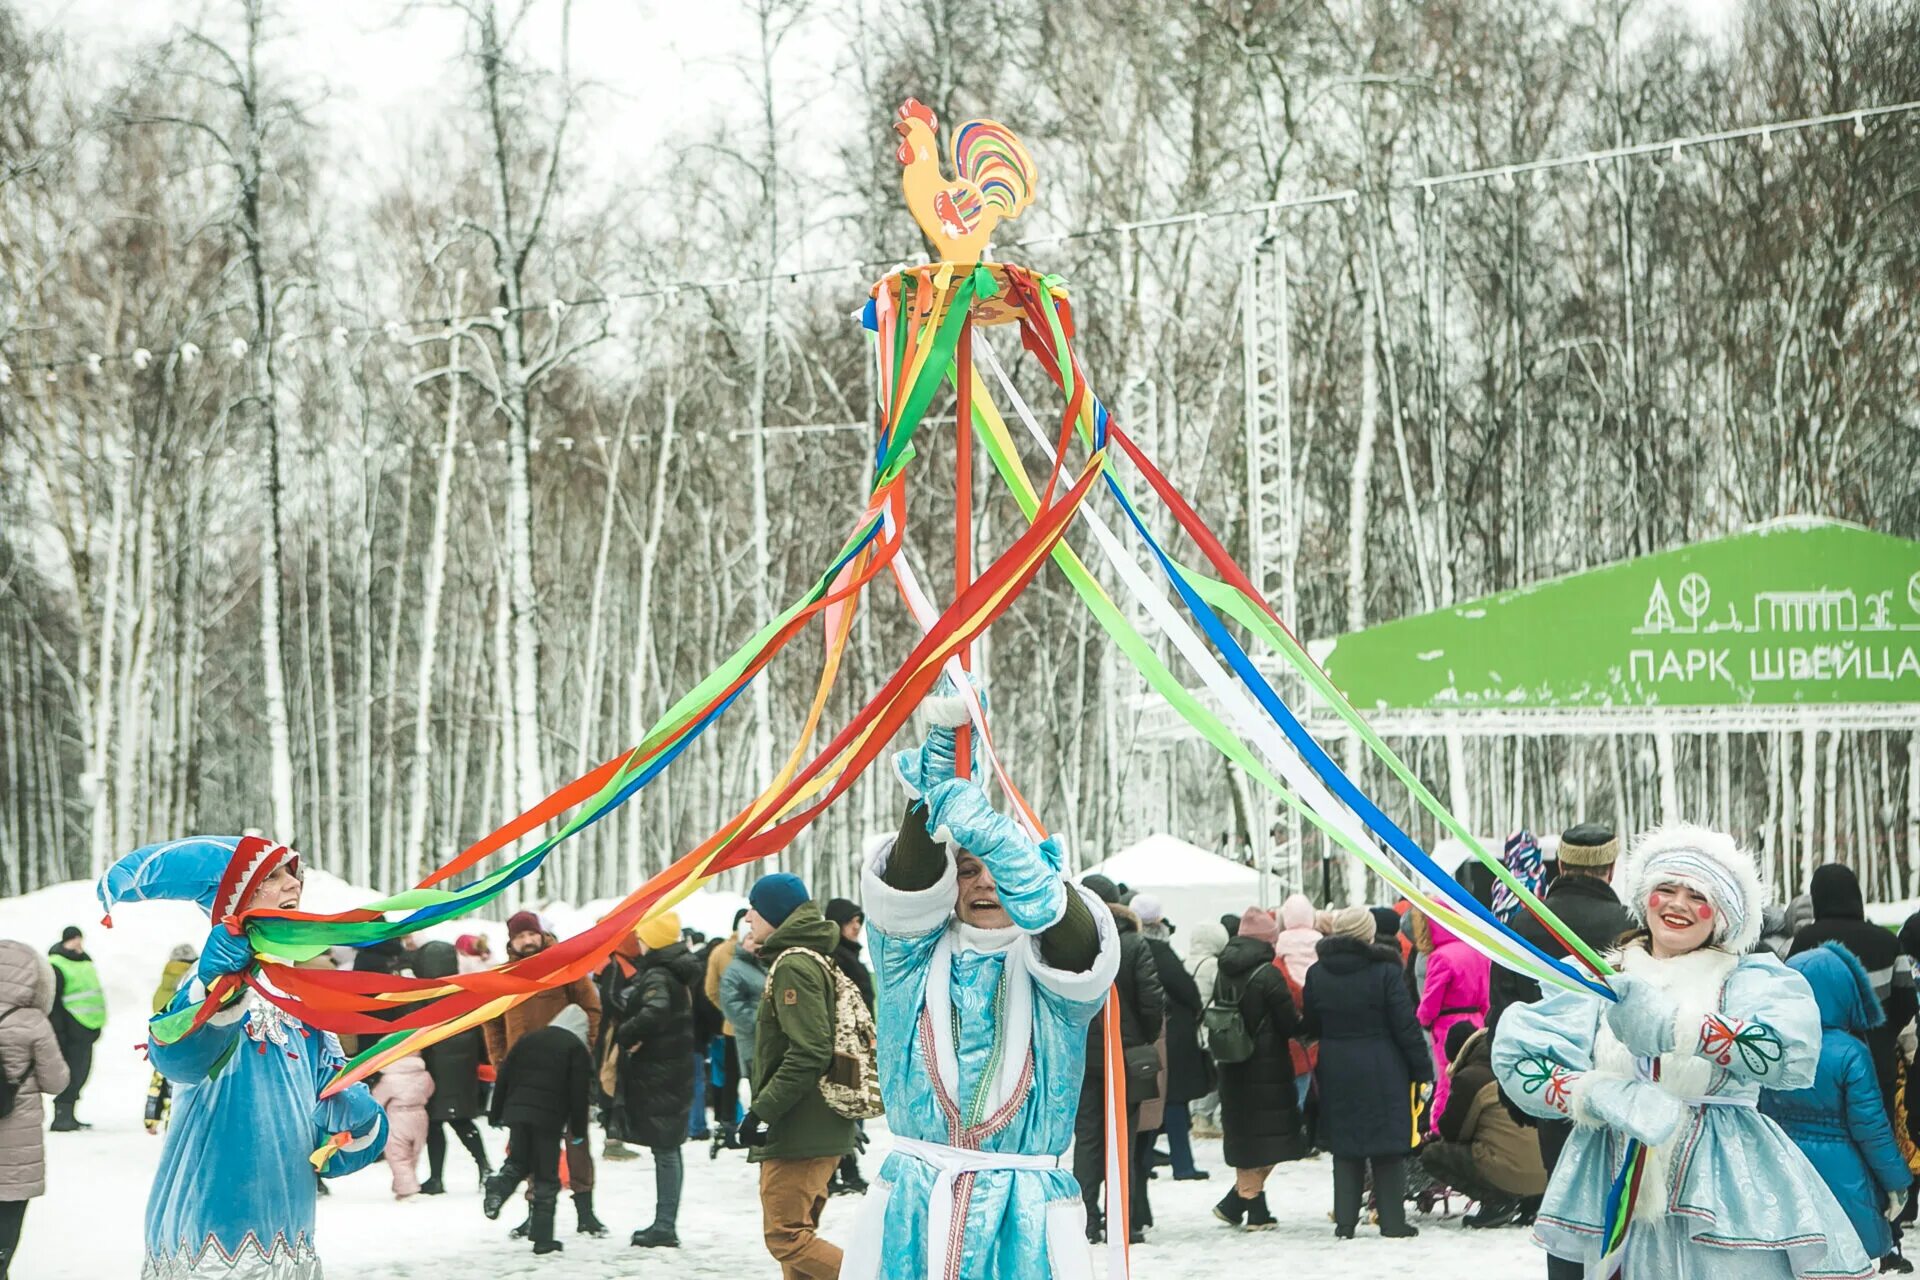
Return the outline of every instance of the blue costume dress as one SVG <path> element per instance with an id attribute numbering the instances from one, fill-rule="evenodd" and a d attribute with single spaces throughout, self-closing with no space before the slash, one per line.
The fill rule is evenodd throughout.
<path id="1" fill-rule="evenodd" d="M 386 1118 L 365 1085 L 356 1085 L 321 1103 L 318 1092 L 346 1059 L 334 1035 L 311 1029 L 251 990 L 197 1030 L 168 1045 L 149 1039 L 149 1061 L 175 1086 L 172 1119 L 147 1205 L 142 1280 L 318 1280 L 323 1272 L 314 1246 L 316 1190 L 311 1154 L 338 1133 L 353 1138 L 330 1158 L 322 1174 L 331 1178 L 353 1172 L 379 1159 L 387 1137 Z M 226 915 L 247 900 L 246 888 L 272 868 L 247 842 L 221 836 L 147 847 L 121 859 L 100 882 L 103 903 L 184 898 Z M 204 978 L 196 973 L 182 984 L 161 1018 L 205 997 Z M 229 859 L 249 860 L 236 869 L 229 867 Z"/>
<path id="2" fill-rule="evenodd" d="M 1532 1005 L 1513 1005 L 1501 1016 L 1493 1053 L 1494 1071 L 1507 1095 L 1534 1116 L 1571 1119 L 1575 1125 L 1536 1219 L 1536 1240 L 1556 1256 L 1585 1263 L 1590 1277 L 1598 1274 L 1609 1188 L 1621 1165 L 1629 1133 L 1649 1142 L 1652 1154 L 1624 1250 L 1624 1273 L 1633 1280 L 1826 1280 L 1875 1274 L 1846 1215 L 1797 1147 L 1755 1106 L 1762 1088 L 1795 1090 L 1813 1083 L 1821 1047 L 1820 1012 L 1804 979 L 1767 953 L 1737 956 L 1716 947 L 1661 961 L 1634 944 L 1616 962 L 1623 973 L 1662 992 L 1672 1006 L 1673 1049 L 1656 1059 L 1636 1057 L 1612 1032 L 1604 1000 L 1581 992 L 1557 992 Z"/>
<path id="3" fill-rule="evenodd" d="M 942 880 L 922 892 L 897 890 L 880 878 L 893 847 L 891 840 L 871 857 L 863 878 L 864 906 L 872 940 L 881 1085 L 895 1144 L 876 1179 L 841 1270 L 842 1280 L 987 1280 L 991 1277 L 1076 1280 L 1092 1274 L 1080 1187 L 1058 1158 L 1072 1146 L 1089 1022 L 1099 1013 L 1118 968 L 1118 934 L 1110 912 L 1085 890 L 1069 885 L 1031 841 L 1012 841 L 995 856 L 971 837 L 960 842 L 992 867 L 1008 912 L 1029 925 L 983 931 L 955 918 L 956 869 L 950 856 Z M 1065 972 L 1045 964 L 1037 935 L 1061 915 L 1067 891 L 1081 894 L 1100 933 L 1099 957 L 1087 972 Z"/>

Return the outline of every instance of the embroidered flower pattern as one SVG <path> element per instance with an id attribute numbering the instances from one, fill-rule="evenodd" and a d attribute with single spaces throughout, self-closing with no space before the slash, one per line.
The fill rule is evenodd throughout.
<path id="1" fill-rule="evenodd" d="M 1765 1023 L 1749 1022 L 1710 1013 L 1705 1018 L 1702 1029 L 1699 1052 L 1723 1068 L 1730 1067 L 1735 1053 L 1739 1055 L 1747 1072 L 1756 1076 L 1767 1076 L 1785 1055 L 1779 1035 Z"/>
<path id="2" fill-rule="evenodd" d="M 1529 1095 L 1540 1094 L 1545 1104 L 1566 1115 L 1571 1115 L 1570 1086 L 1576 1075 L 1559 1064 L 1544 1058 L 1527 1058 L 1517 1063 L 1514 1068 L 1523 1092 Z"/>

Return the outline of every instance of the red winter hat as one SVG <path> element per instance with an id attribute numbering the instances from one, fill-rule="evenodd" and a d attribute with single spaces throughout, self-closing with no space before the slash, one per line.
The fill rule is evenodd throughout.
<path id="1" fill-rule="evenodd" d="M 509 937 L 524 932 L 542 933 L 543 929 L 538 915 L 534 911 L 523 910 L 512 915 L 507 922 L 507 930 Z"/>

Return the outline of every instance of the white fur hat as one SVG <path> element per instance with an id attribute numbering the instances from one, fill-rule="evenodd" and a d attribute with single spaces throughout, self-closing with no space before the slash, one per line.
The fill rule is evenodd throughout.
<path id="1" fill-rule="evenodd" d="M 1760 938 L 1765 895 L 1755 858 L 1728 835 L 1697 825 L 1681 823 L 1658 827 L 1639 836 L 1617 869 L 1615 880 L 1627 910 L 1638 924 L 1646 925 L 1646 900 L 1659 883 L 1680 881 L 1704 895 L 1717 909 L 1713 943 L 1739 956 L 1751 951 Z"/>

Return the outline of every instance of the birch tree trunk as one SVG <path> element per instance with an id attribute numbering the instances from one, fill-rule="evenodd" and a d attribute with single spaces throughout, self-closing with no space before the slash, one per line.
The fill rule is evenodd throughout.
<path id="1" fill-rule="evenodd" d="M 415 709 L 409 781 L 411 785 L 403 858 L 405 880 L 415 884 L 425 873 L 426 822 L 432 779 L 430 768 L 434 682 L 438 652 L 441 605 L 445 585 L 451 488 L 455 472 L 461 422 L 462 368 L 460 362 L 461 333 L 456 329 L 448 335 L 447 404 L 437 460 L 431 531 L 427 551 L 420 616 L 421 629 L 415 675 Z M 464 272 L 456 280 L 453 298 L 463 296 Z M 457 822 L 460 816 L 457 806 L 450 815 Z"/>
<path id="2" fill-rule="evenodd" d="M 638 747 L 649 726 L 647 707 L 650 657 L 653 651 L 653 591 L 667 507 L 666 493 L 674 446 L 678 404 L 677 395 L 669 388 L 664 397 L 660 433 L 649 494 L 645 533 L 641 542 L 634 612 L 636 639 L 629 669 L 626 715 L 628 744 Z M 639 885 L 644 878 L 644 840 L 649 825 L 635 812 L 626 819 L 625 883 Z M 668 822 L 655 826 L 671 835 L 670 809 Z"/>

